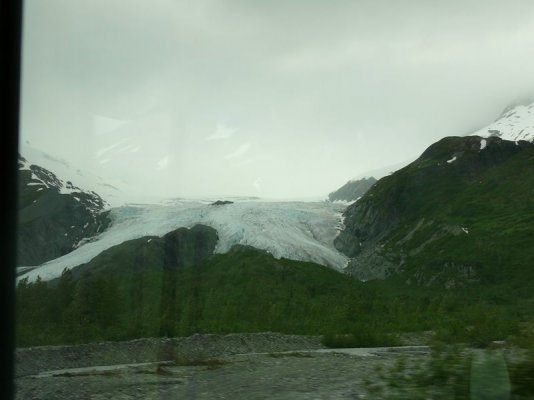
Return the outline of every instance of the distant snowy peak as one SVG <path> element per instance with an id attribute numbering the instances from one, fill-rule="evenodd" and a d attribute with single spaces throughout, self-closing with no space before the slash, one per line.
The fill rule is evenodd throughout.
<path id="1" fill-rule="evenodd" d="M 485 137 L 495 136 L 505 140 L 516 141 L 522 140 L 534 142 L 534 101 L 528 104 L 515 105 L 506 109 L 497 120 L 488 126 L 473 133 L 473 135 Z"/>

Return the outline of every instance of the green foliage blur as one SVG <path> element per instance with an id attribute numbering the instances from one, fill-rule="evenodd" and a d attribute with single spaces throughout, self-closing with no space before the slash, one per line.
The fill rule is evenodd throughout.
<path id="1" fill-rule="evenodd" d="M 509 356 L 505 357 L 504 351 L 493 349 L 472 349 L 457 345 L 447 345 L 438 342 L 432 348 L 430 355 L 424 359 L 415 360 L 406 358 L 399 358 L 395 365 L 377 371 L 376 379 L 364 382 L 364 386 L 370 398 L 405 399 L 467 400 L 508 399 L 521 400 L 534 399 L 534 354 L 531 350 L 517 359 Z"/>

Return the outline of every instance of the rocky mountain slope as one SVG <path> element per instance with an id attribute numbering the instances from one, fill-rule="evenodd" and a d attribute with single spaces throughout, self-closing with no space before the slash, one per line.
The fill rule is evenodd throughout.
<path id="1" fill-rule="evenodd" d="M 347 271 L 362 280 L 381 278 L 403 272 L 408 281 L 423 284 L 437 283 L 450 287 L 477 281 L 519 278 L 523 274 L 530 274 L 534 262 L 534 144 L 526 141 L 507 141 L 495 136 L 489 137 L 468 136 L 464 137 L 447 137 L 430 146 L 418 159 L 406 167 L 380 180 L 356 203 L 348 207 L 344 214 L 345 228 L 335 240 L 336 247 L 351 258 Z"/>
<path id="2" fill-rule="evenodd" d="M 345 201 L 350 202 L 356 200 L 362 196 L 375 184 L 377 180 L 372 176 L 370 177 L 365 177 L 361 179 L 357 180 L 351 180 L 341 187 L 327 196 L 330 201 Z"/>
<path id="3" fill-rule="evenodd" d="M 19 155 L 19 169 L 18 173 L 19 195 L 18 224 L 18 246 L 17 253 L 19 266 L 34 266 L 56 258 L 68 253 L 104 230 L 110 223 L 105 201 L 95 192 L 84 190 L 76 186 L 70 181 L 63 181 L 50 171 L 38 165 L 32 164 L 23 157 Z"/>

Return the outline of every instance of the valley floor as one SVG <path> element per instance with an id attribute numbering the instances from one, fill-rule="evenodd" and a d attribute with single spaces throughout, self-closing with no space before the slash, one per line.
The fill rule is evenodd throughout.
<path id="1" fill-rule="evenodd" d="M 177 365 L 166 362 L 64 370 L 20 377 L 16 379 L 17 399 L 41 399 L 60 400 L 73 398 L 84 399 L 283 399 L 358 399 L 367 397 L 363 382 L 367 379 L 374 380 L 376 368 L 390 368 L 401 355 L 416 359 L 428 357 L 428 347 L 407 347 L 392 349 L 322 349 L 282 352 L 224 355 L 213 359 L 197 360 L 195 365 Z"/>
<path id="2" fill-rule="evenodd" d="M 421 338 L 405 337 L 404 346 L 396 347 L 329 349 L 322 345 L 319 336 L 287 335 L 267 332 L 248 334 L 196 334 L 188 337 L 168 338 L 151 338 L 120 342 L 109 342 L 62 346 L 45 346 L 16 349 L 16 399 L 50 400 L 151 399 L 283 399 L 291 400 L 318 399 L 451 398 L 457 392 L 468 396 L 470 391 L 484 398 L 497 391 L 514 399 L 532 399 L 532 362 L 517 370 L 517 361 L 524 359 L 525 352 L 519 348 L 466 349 L 461 352 L 436 353 L 436 349 L 420 343 Z"/>

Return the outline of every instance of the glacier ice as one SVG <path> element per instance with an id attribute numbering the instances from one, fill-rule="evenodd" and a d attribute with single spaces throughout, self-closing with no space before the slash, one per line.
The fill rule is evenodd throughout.
<path id="1" fill-rule="evenodd" d="M 124 241 L 147 236 L 160 236 L 180 227 L 189 227 L 202 223 L 218 230 L 219 238 L 215 253 L 225 253 L 235 244 L 244 244 L 268 251 L 276 258 L 283 257 L 296 260 L 311 261 L 340 270 L 346 266 L 349 259 L 334 248 L 333 241 L 342 225 L 341 214 L 345 206 L 325 201 L 319 202 L 291 202 L 254 200 L 238 201 L 232 204 L 221 206 L 214 206 L 205 201 L 175 200 L 157 204 L 132 204 L 111 209 L 112 226 L 107 230 L 90 242 L 85 242 L 72 252 L 57 259 L 48 262 L 20 276 L 18 280 L 28 277 L 29 281 L 34 281 L 38 275 L 45 281 L 59 277 L 64 268 L 71 268 L 89 261 L 103 251 Z"/>

